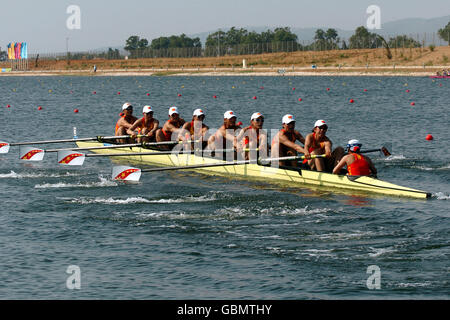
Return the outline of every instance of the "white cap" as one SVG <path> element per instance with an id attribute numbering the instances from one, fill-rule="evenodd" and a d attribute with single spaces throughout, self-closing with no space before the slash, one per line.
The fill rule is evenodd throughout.
<path id="1" fill-rule="evenodd" d="M 290 114 L 285 114 L 287 115 L 283 116 L 282 120 L 282 124 L 288 124 L 293 121 L 295 121 L 295 120 L 294 116 Z"/>
<path id="2" fill-rule="evenodd" d="M 178 109 L 177 107 L 173 107 L 169 108 L 169 116 L 170 116 L 175 113 L 179 114 Z"/>
<path id="3" fill-rule="evenodd" d="M 202 109 L 197 109 L 193 112 L 193 116 L 199 116 L 204 115 L 204 113 Z"/>
<path id="4" fill-rule="evenodd" d="M 323 120 L 317 120 L 314 125 L 314 129 L 315 127 L 319 127 L 323 125 L 327 125 L 325 121 Z"/>
<path id="5" fill-rule="evenodd" d="M 230 119 L 234 117 L 237 118 L 237 117 L 233 111 L 231 110 L 230 110 L 224 113 L 224 119 Z"/>
<path id="6" fill-rule="evenodd" d="M 359 151 L 362 145 L 359 140 L 355 139 L 351 139 L 353 140 L 348 141 L 347 147 L 350 151 L 354 152 Z"/>
<path id="7" fill-rule="evenodd" d="M 255 112 L 257 113 L 253 113 L 251 117 L 251 120 L 257 119 L 264 116 L 259 112 Z"/>
<path id="8" fill-rule="evenodd" d="M 143 113 L 146 113 L 153 112 L 152 107 L 148 105 L 147 105 L 143 107 Z"/>
<path id="9" fill-rule="evenodd" d="M 132 107 L 132 105 L 128 102 L 126 103 L 124 103 L 122 107 L 122 110 L 124 110 L 128 108 L 128 107 Z"/>

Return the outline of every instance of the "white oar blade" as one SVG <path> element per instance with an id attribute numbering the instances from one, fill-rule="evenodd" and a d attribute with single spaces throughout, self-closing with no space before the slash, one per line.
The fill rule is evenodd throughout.
<path id="1" fill-rule="evenodd" d="M 9 143 L 5 142 L 1 142 L 0 140 L 0 154 L 5 154 L 9 152 L 10 147 Z"/>
<path id="2" fill-rule="evenodd" d="M 76 166 L 80 166 L 84 164 L 85 158 L 85 154 L 72 151 L 58 151 L 57 156 L 58 163 L 62 165 Z"/>
<path id="3" fill-rule="evenodd" d="M 40 149 L 32 147 L 25 146 L 21 146 L 20 149 L 19 154 L 20 160 L 29 161 L 42 161 L 46 152 L 42 149 Z"/>
<path id="4" fill-rule="evenodd" d="M 141 169 L 125 166 L 115 166 L 117 167 L 113 167 L 112 174 L 112 179 L 115 180 L 132 181 L 136 181 L 136 182 L 140 180 L 141 173 Z"/>

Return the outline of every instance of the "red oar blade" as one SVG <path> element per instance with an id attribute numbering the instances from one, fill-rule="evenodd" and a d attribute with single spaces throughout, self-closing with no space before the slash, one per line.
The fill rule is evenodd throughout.
<path id="1" fill-rule="evenodd" d="M 381 149 L 381 151 L 386 157 L 391 156 L 391 154 L 386 147 L 383 146 Z"/>
<path id="2" fill-rule="evenodd" d="M 58 163 L 62 165 L 76 166 L 80 166 L 83 165 L 85 158 L 85 154 L 72 151 L 58 151 L 57 155 Z"/>
<path id="3" fill-rule="evenodd" d="M 42 149 L 35 148 L 33 147 L 21 146 L 20 149 L 19 154 L 20 160 L 29 161 L 42 161 L 44 157 L 45 153 L 46 152 Z"/>
<path id="4" fill-rule="evenodd" d="M 113 167 L 112 174 L 112 178 L 113 180 L 134 181 L 136 182 L 140 180 L 141 173 L 141 169 L 125 166 L 115 166 L 117 167 Z"/>
<path id="5" fill-rule="evenodd" d="M 10 148 L 10 144 L 6 142 L 1 142 L 0 140 L 0 154 L 4 154 L 8 153 Z"/>

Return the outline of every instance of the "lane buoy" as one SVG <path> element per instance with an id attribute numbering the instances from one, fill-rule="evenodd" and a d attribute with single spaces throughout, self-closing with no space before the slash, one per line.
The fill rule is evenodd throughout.
<path id="1" fill-rule="evenodd" d="M 415 106 L 415 102 L 411 102 L 411 106 Z"/>
<path id="2" fill-rule="evenodd" d="M 328 91 L 330 91 L 330 88 L 325 89 Z"/>
<path id="3" fill-rule="evenodd" d="M 12 107 L 8 104 L 7 107 L 8 108 Z"/>
<path id="4" fill-rule="evenodd" d="M 252 99 L 256 100 L 257 98 L 255 95 Z"/>
<path id="5" fill-rule="evenodd" d="M 405 91 L 408 93 L 411 91 L 408 89 Z"/>
<path id="6" fill-rule="evenodd" d="M 119 95 L 122 93 L 118 92 L 116 93 Z"/>
<path id="7" fill-rule="evenodd" d="M 243 125 L 243 124 L 240 120 L 237 124 L 237 126 L 239 126 Z"/>
<path id="8" fill-rule="evenodd" d="M 301 102 L 302 100 L 302 98 L 298 98 L 298 101 Z"/>
<path id="9" fill-rule="evenodd" d="M 95 90 L 93 93 L 94 95 L 97 94 Z"/>
<path id="10" fill-rule="evenodd" d="M 369 90 L 365 89 L 362 91 L 366 92 Z"/>
<path id="11" fill-rule="evenodd" d="M 434 139 L 432 135 L 430 134 L 429 133 L 426 137 L 426 140 L 430 141 Z"/>
<path id="12" fill-rule="evenodd" d="M 150 93 L 145 94 L 148 96 L 150 96 Z"/>
<path id="13" fill-rule="evenodd" d="M 179 94 L 178 93 L 178 97 L 181 97 L 183 95 Z"/>
<path id="14" fill-rule="evenodd" d="M 38 110 L 42 110 L 42 107 L 40 106 L 39 105 Z"/>
<path id="15" fill-rule="evenodd" d="M 215 95 L 212 97 L 215 99 L 217 99 L 217 96 Z"/>
<path id="16" fill-rule="evenodd" d="M 350 103 L 354 103 L 354 99 L 350 99 L 349 101 Z"/>
<path id="17" fill-rule="evenodd" d="M 74 113 L 78 113 L 80 111 L 78 109 L 74 109 Z"/>

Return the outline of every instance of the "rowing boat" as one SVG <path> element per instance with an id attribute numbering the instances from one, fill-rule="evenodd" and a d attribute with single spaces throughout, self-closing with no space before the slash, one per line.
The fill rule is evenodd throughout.
<path id="1" fill-rule="evenodd" d="M 429 76 L 429 78 L 438 79 L 443 79 L 450 78 L 450 76 L 439 76 L 435 75 L 437 76 Z"/>
<path id="2" fill-rule="evenodd" d="M 263 181 L 286 182 L 293 186 L 306 185 L 311 185 L 344 189 L 375 193 L 392 196 L 419 198 L 428 198 L 432 195 L 426 192 L 401 186 L 380 180 L 372 177 L 364 176 L 355 176 L 339 175 L 296 168 L 288 167 L 281 167 L 279 168 L 252 163 L 253 164 L 241 164 L 230 166 L 220 166 L 197 168 L 192 170 L 205 174 L 239 178 L 263 180 Z M 204 157 L 193 154 L 171 154 L 163 153 L 160 155 L 128 155 L 119 158 L 132 163 L 154 166 L 185 166 L 207 164 L 215 164 L 226 163 L 226 161 L 210 157 Z M 126 148 L 106 149 L 95 149 L 90 151 L 97 153 L 110 153 L 112 149 L 116 153 L 148 153 L 149 149 L 140 147 L 124 147 Z M 76 144 L 81 148 L 86 148 L 104 146 L 112 146 L 111 144 L 96 142 L 87 142 L 81 141 Z"/>

